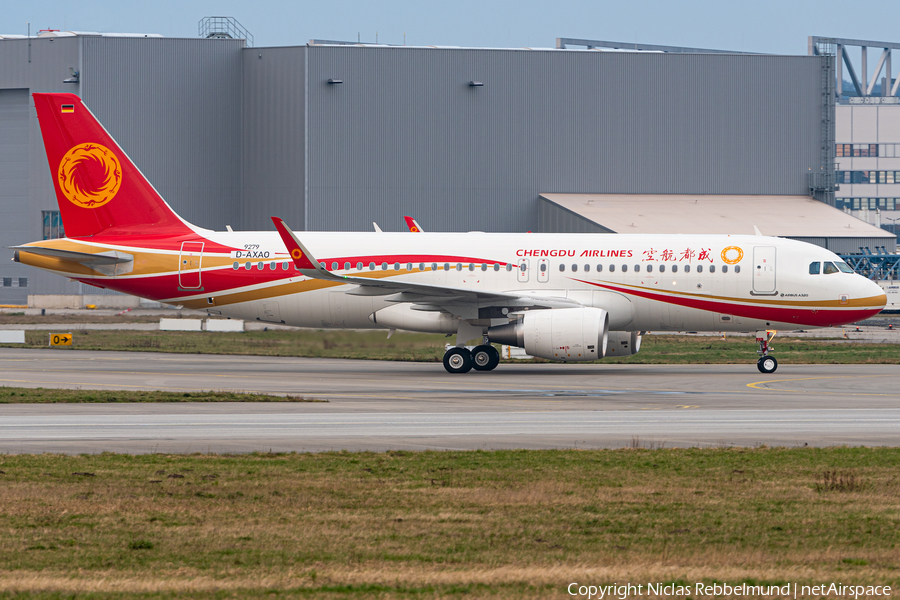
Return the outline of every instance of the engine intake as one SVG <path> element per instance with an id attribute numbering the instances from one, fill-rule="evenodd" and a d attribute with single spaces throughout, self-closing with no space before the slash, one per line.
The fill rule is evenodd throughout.
<path id="1" fill-rule="evenodd" d="M 527 312 L 521 321 L 488 329 L 487 335 L 491 341 L 514 346 L 524 347 L 528 354 L 550 360 L 573 361 L 586 361 L 599 359 L 605 356 L 607 347 L 609 317 L 607 311 L 597 308 L 578 308 L 547 309 Z"/>

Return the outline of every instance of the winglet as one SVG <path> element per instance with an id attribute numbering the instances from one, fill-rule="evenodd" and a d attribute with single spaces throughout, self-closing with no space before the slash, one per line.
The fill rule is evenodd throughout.
<path id="1" fill-rule="evenodd" d="M 301 270 L 320 270 L 321 268 L 315 258 L 303 245 L 281 218 L 275 217 L 270 217 L 274 224 L 284 243 L 287 248 L 296 267 Z"/>
<path id="2" fill-rule="evenodd" d="M 413 217 L 409 216 L 404 216 L 405 221 L 410 232 L 422 232 L 422 229 Z"/>

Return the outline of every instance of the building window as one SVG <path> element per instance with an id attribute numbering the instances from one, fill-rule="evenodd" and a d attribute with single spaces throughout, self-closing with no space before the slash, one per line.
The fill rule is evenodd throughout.
<path id="1" fill-rule="evenodd" d="M 63 225 L 59 211 L 42 211 L 43 238 L 44 240 L 64 238 L 65 234 Z"/>
<path id="2" fill-rule="evenodd" d="M 10 277 L 4 277 L 3 280 L 3 287 L 11 287 L 12 285 L 12 278 Z"/>
<path id="3" fill-rule="evenodd" d="M 18 280 L 18 285 L 21 289 L 28 286 L 28 279 L 21 276 Z"/>

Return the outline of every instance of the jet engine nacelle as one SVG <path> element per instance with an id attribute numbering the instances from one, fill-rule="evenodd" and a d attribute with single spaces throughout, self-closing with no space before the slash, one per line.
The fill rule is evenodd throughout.
<path id="1" fill-rule="evenodd" d="M 595 308 L 586 307 L 580 308 L 545 309 L 527 312 L 521 321 L 489 329 L 487 333 L 490 341 L 524 348 L 529 355 L 553 360 L 572 361 L 587 361 L 602 358 L 605 354 L 607 346 L 609 317 L 606 310 Z"/>
<path id="2" fill-rule="evenodd" d="M 608 343 L 606 352 L 606 356 L 628 356 L 636 354 L 639 351 L 641 343 L 641 332 L 635 331 L 629 332 L 615 331 L 608 334 Z"/>

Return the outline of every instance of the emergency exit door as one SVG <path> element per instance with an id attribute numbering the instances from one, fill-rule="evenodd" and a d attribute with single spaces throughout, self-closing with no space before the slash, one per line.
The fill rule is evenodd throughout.
<path id="1" fill-rule="evenodd" d="M 754 247 L 753 258 L 753 267 L 754 271 L 753 278 L 753 291 L 760 294 L 771 294 L 776 292 L 776 247 L 772 246 Z"/>
<path id="2" fill-rule="evenodd" d="M 202 254 L 204 246 L 204 242 L 182 242 L 179 264 L 179 288 L 184 289 L 198 290 L 201 289 L 201 270 Z"/>

